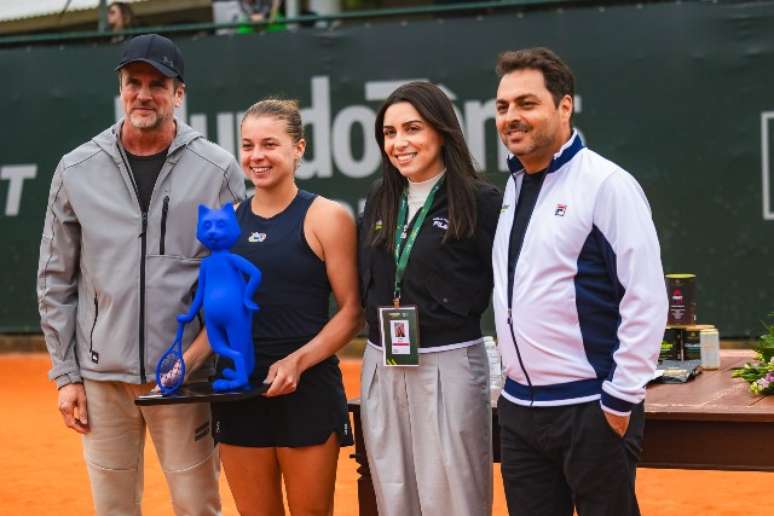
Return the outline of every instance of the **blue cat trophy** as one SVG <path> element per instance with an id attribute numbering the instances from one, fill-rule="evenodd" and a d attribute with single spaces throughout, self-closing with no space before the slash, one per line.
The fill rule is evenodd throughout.
<path id="1" fill-rule="evenodd" d="M 252 338 L 252 312 L 260 308 L 251 300 L 261 280 L 261 274 L 257 267 L 244 258 L 228 251 L 239 239 L 240 230 L 232 204 L 227 204 L 217 211 L 200 204 L 198 215 L 197 237 L 212 253 L 201 261 L 197 291 L 189 311 L 177 317 L 178 322 L 189 323 L 204 306 L 204 320 L 210 345 L 215 353 L 231 360 L 233 367 L 222 370 L 223 377 L 212 382 L 213 390 L 217 392 L 242 389 L 248 386 L 248 379 L 255 366 Z M 245 285 L 244 276 L 250 278 Z"/>
<path id="2" fill-rule="evenodd" d="M 255 366 L 252 337 L 252 312 L 259 310 L 252 298 L 261 281 L 261 271 L 246 259 L 229 251 L 239 238 L 240 229 L 233 207 L 229 202 L 220 209 L 211 209 L 203 205 L 198 206 L 197 239 L 212 252 L 201 261 L 197 289 L 188 313 L 177 315 L 179 326 L 177 338 L 170 348 L 162 357 L 157 366 L 156 378 L 160 393 L 142 396 L 135 401 L 137 405 L 146 405 L 236 399 L 243 399 L 248 391 L 252 396 L 265 391 L 265 386 L 252 387 L 248 380 Z M 180 342 L 183 326 L 193 320 L 203 307 L 204 321 L 211 348 L 221 358 L 228 358 L 233 366 L 223 368 L 221 377 L 215 379 L 212 384 L 183 386 L 185 371 Z"/>

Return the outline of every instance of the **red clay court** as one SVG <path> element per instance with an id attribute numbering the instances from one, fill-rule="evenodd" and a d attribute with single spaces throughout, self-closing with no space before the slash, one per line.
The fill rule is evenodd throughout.
<path id="1" fill-rule="evenodd" d="M 0 428 L 0 440 L 3 444 L 0 478 L 1 514 L 46 515 L 50 514 L 77 515 L 93 514 L 86 470 L 82 460 L 79 436 L 64 427 L 56 407 L 56 389 L 45 377 L 50 364 L 47 355 L 41 353 L 0 355 L 0 388 L 3 392 L 1 409 L 7 420 Z M 682 516 L 689 514 L 720 516 L 768 516 L 774 506 L 770 496 L 774 473 L 639 469 L 637 480 L 637 489 L 643 514 L 647 516 Z M 146 474 L 143 510 L 145 515 L 155 516 L 172 514 L 165 483 L 149 439 L 146 451 Z M 357 516 L 356 462 L 348 457 L 354 448 L 345 448 L 340 455 L 334 512 L 336 516 Z M 360 360 L 347 359 L 341 362 L 348 397 L 358 397 Z M 495 469 L 494 515 L 507 515 L 498 465 Z M 236 510 L 225 480 L 222 475 L 223 515 L 237 515 Z"/>

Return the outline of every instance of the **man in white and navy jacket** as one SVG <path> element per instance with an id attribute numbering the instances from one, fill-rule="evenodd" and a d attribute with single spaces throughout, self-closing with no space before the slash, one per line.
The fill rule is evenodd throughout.
<path id="1" fill-rule="evenodd" d="M 633 485 L 643 434 L 645 385 L 653 377 L 668 310 L 659 246 L 647 199 L 637 181 L 620 167 L 587 148 L 571 126 L 574 92 L 574 76 L 565 63 L 549 49 L 537 48 L 502 53 L 496 66 L 500 79 L 496 102 L 496 123 L 500 137 L 509 150 L 511 176 L 507 184 L 493 250 L 495 322 L 507 378 L 498 406 L 501 429 L 502 470 L 510 515 L 572 516 L 574 507 L 580 516 L 619 516 L 640 515 Z"/>

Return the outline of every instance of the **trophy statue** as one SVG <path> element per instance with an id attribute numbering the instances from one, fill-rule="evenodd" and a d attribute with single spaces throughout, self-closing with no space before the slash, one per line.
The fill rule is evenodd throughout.
<path id="1" fill-rule="evenodd" d="M 200 204 L 198 211 L 197 239 L 212 252 L 202 260 L 199 271 L 198 286 L 190 308 L 186 313 L 177 316 L 178 328 L 175 340 L 159 361 L 156 370 L 156 380 L 159 393 L 138 397 L 137 404 L 177 403 L 234 399 L 242 399 L 265 391 L 265 386 L 261 385 L 256 388 L 248 382 L 255 365 L 252 337 L 252 313 L 260 308 L 251 300 L 261 280 L 261 271 L 245 258 L 228 251 L 239 239 L 240 230 L 232 204 L 226 204 L 220 209 L 212 209 Z M 228 361 L 230 367 L 222 367 L 220 375 L 211 384 L 184 386 L 186 367 L 183 359 L 182 340 L 184 325 L 190 322 L 203 307 L 204 321 L 211 348 L 218 356 L 219 361 Z"/>

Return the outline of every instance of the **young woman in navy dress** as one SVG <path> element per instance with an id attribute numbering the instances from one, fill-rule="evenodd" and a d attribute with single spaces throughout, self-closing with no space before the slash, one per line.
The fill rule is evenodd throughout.
<path id="1" fill-rule="evenodd" d="M 253 329 L 256 365 L 252 381 L 270 384 L 266 395 L 242 401 L 213 404 L 213 435 L 220 444 L 221 457 L 232 494 L 241 514 L 276 516 L 284 514 L 281 483 L 283 479 L 291 514 L 331 515 L 339 446 L 353 444 L 345 396 L 336 352 L 350 340 L 362 325 L 356 264 L 356 232 L 354 219 L 346 208 L 337 203 L 297 188 L 293 175 L 305 150 L 302 120 L 295 100 L 265 99 L 247 109 L 241 124 L 240 163 L 247 178 L 255 187 L 255 195 L 239 205 L 236 210 L 241 230 L 240 241 L 231 249 L 261 268 L 262 280 L 254 299 L 261 309 L 254 314 Z M 332 292 L 338 310 L 329 318 L 329 301 Z"/>

